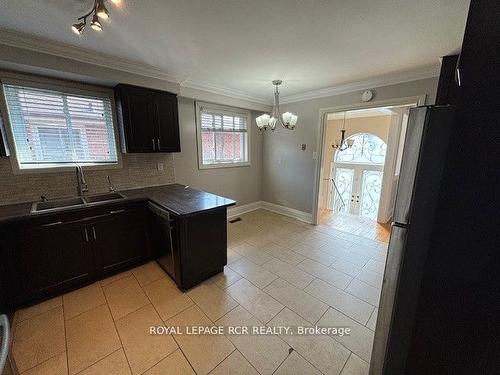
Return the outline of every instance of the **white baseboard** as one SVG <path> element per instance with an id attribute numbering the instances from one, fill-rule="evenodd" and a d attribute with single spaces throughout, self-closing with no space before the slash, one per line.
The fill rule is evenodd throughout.
<path id="1" fill-rule="evenodd" d="M 259 209 L 264 209 L 293 218 L 308 223 L 312 223 L 312 214 L 308 213 L 284 206 L 278 205 L 273 203 L 262 201 L 257 201 L 244 205 L 228 208 L 228 219 L 231 219 L 243 214 L 249 212 Z"/>

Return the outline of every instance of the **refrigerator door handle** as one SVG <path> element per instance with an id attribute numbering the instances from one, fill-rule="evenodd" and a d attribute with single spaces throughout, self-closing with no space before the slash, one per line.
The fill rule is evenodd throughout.
<path id="1" fill-rule="evenodd" d="M 2 328 L 3 336 L 2 342 L 0 348 L 0 374 L 2 373 L 6 362 L 9 350 L 10 342 L 10 327 L 9 320 L 7 315 L 0 315 L 0 327 Z"/>

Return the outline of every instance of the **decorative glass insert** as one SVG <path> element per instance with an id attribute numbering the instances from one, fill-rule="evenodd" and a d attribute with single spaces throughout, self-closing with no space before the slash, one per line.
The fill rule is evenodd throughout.
<path id="1" fill-rule="evenodd" d="M 350 213 L 350 209 L 351 197 L 353 188 L 354 174 L 354 169 L 342 168 L 336 168 L 335 177 L 335 185 L 333 186 L 332 193 L 334 197 L 333 204 L 333 208 L 334 212 L 339 212 Z M 337 189 L 334 188 L 336 184 Z"/>
<path id="2" fill-rule="evenodd" d="M 339 163 L 370 164 L 383 165 L 385 160 L 387 145 L 383 140 L 373 134 L 365 133 L 360 133 L 348 137 L 347 140 L 354 140 L 353 146 L 343 151 L 338 150 L 335 155 L 335 161 Z"/>
<path id="3" fill-rule="evenodd" d="M 378 212 L 381 190 L 383 173 L 382 171 L 368 170 L 364 170 L 362 177 L 361 197 L 360 206 L 360 216 L 366 217 L 371 219 L 376 220 Z"/>

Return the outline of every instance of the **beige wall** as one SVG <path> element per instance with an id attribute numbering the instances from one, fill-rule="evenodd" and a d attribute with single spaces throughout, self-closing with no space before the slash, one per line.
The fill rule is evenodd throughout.
<path id="1" fill-rule="evenodd" d="M 282 112 L 289 111 L 298 115 L 298 124 L 294 132 L 279 127 L 273 134 L 269 133 L 264 136 L 263 147 L 263 175 L 262 200 L 281 205 L 309 213 L 313 211 L 314 182 L 316 162 L 313 158 L 313 154 L 316 150 L 319 130 L 319 115 L 320 109 L 352 105 L 357 105 L 361 103 L 361 91 L 351 93 L 281 105 Z M 381 87 L 373 89 L 375 93 L 374 101 L 382 101 L 427 94 L 427 103 L 434 103 L 437 86 L 437 78 L 431 78 L 399 84 Z M 306 150 L 302 152 L 300 146 L 304 142 L 307 146 Z"/>
<path id="2" fill-rule="evenodd" d="M 262 135 L 255 125 L 255 118 L 258 114 L 251 112 L 251 122 L 249 126 L 250 136 L 250 151 L 251 165 L 246 167 L 237 167 L 199 170 L 198 166 L 195 109 L 195 100 L 179 97 L 179 112 L 181 139 L 181 152 L 174 155 L 175 174 L 177 182 L 234 199 L 240 204 L 245 204 L 260 201 L 261 197 L 262 153 Z"/>

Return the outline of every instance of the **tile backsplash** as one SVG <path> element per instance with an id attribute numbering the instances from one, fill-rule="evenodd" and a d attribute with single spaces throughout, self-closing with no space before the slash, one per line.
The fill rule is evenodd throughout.
<path id="1" fill-rule="evenodd" d="M 108 191 L 108 184 L 106 176 L 110 176 L 113 186 L 119 190 L 174 183 L 175 181 L 173 159 L 173 154 L 122 154 L 122 168 L 90 171 L 84 171 L 89 188 L 89 194 Z M 13 174 L 10 158 L 0 158 L 0 205 L 22 202 L 39 200 L 41 195 L 45 195 L 48 199 L 65 196 L 73 196 L 77 194 L 76 172 L 37 173 L 29 174 Z M 158 163 L 163 163 L 163 170 L 159 171 L 157 167 Z"/>

